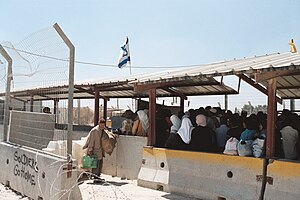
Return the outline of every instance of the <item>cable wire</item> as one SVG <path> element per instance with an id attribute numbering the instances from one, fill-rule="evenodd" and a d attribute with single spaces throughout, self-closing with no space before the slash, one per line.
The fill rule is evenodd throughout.
<path id="1" fill-rule="evenodd" d="M 31 55 L 45 58 L 55 60 L 67 62 L 70 61 L 67 59 L 59 58 L 52 56 L 44 55 L 31 52 L 7 46 L 3 45 L 3 47 L 15 50 L 15 51 L 25 53 Z M 186 68 L 199 66 L 201 64 L 196 64 L 194 65 L 186 65 L 168 66 L 152 66 L 148 67 L 144 66 L 131 66 L 131 68 L 135 68 L 150 69 L 160 69 L 177 68 Z M 115 68 L 119 66 L 118 65 L 108 64 L 95 63 L 91 62 L 81 61 L 76 60 L 75 63 L 80 64 L 97 66 L 106 67 L 111 67 Z M 130 66 L 125 66 L 128 67 Z"/>

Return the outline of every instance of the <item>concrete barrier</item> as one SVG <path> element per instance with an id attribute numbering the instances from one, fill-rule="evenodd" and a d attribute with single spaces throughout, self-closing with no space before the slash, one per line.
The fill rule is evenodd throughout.
<path id="1" fill-rule="evenodd" d="M 299 161 L 281 160 L 275 160 L 269 164 L 268 169 L 268 175 L 273 183 L 274 184 L 267 184 L 266 190 L 265 197 L 266 200 L 299 200 L 300 198 L 300 165 Z"/>
<path id="2" fill-rule="evenodd" d="M 117 176 L 129 179 L 137 179 L 142 163 L 143 151 L 143 147 L 147 145 L 147 137 L 129 136 L 120 135 L 118 138 L 117 143 L 116 156 L 117 172 Z"/>
<path id="3" fill-rule="evenodd" d="M 102 173 L 109 175 L 122 177 L 129 179 L 137 179 L 140 169 L 142 162 L 143 152 L 143 148 L 147 143 L 147 138 L 145 137 L 129 136 L 119 135 L 117 139 L 116 147 L 111 155 L 106 154 L 103 163 Z M 73 140 L 72 146 L 73 148 L 72 157 L 77 160 L 79 167 L 82 163 L 82 158 L 85 152 L 82 148 L 85 143 L 86 138 L 82 138 L 81 140 Z M 48 147 L 42 150 L 53 153 L 59 155 L 65 156 L 66 152 L 66 141 L 50 141 Z"/>
<path id="4" fill-rule="evenodd" d="M 119 139 L 117 139 L 117 143 L 115 148 L 112 154 L 110 155 L 108 155 L 106 154 L 103 160 L 103 164 L 102 173 L 113 176 L 117 176 L 117 155 Z"/>
<path id="5" fill-rule="evenodd" d="M 68 173 L 67 168 L 67 163 L 66 159 L 62 157 L 44 153 L 33 149 L 14 145 L 3 142 L 0 145 L 0 150 L 2 155 L 0 158 L 0 164 L 1 168 L 0 173 L 0 181 L 4 184 L 8 185 L 15 190 L 28 197 L 39 200 L 65 200 L 70 199 L 78 200 L 82 199 L 80 191 L 77 184 L 77 173 L 76 162 L 72 167 L 74 171 L 72 173 Z"/>
<path id="6" fill-rule="evenodd" d="M 238 199 L 249 200 L 258 199 L 261 183 L 256 180 L 256 176 L 262 174 L 262 168 L 263 164 L 262 159 L 252 158 L 248 157 L 230 156 L 219 154 L 214 154 L 198 152 L 182 151 L 144 147 L 143 162 L 138 178 L 138 185 L 151 188 L 163 190 L 168 192 L 184 194 L 203 199 L 217 199 L 221 197 L 228 199 Z"/>

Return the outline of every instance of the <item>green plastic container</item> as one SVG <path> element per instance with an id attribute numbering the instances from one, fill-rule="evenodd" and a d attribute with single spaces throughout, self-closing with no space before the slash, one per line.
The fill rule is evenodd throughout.
<path id="1" fill-rule="evenodd" d="M 88 156 L 90 155 L 86 155 L 84 156 L 83 157 L 83 163 L 82 168 L 97 168 L 97 157 L 96 155 Z"/>

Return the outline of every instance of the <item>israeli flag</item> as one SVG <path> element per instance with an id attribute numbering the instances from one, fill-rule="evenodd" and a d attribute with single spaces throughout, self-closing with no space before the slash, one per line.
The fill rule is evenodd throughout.
<path id="1" fill-rule="evenodd" d="M 120 55 L 118 67 L 121 68 L 124 66 L 126 66 L 126 65 L 128 61 L 130 65 L 130 57 L 129 46 L 129 42 L 128 37 L 126 37 L 126 41 L 124 45 L 121 46 L 121 50 Z"/>

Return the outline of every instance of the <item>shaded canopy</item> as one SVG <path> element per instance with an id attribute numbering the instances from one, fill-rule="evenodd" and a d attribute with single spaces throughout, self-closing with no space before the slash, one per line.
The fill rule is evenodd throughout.
<path id="1" fill-rule="evenodd" d="M 155 88 L 157 97 L 166 97 L 179 96 L 186 99 L 186 96 L 205 95 L 238 94 L 238 91 L 224 84 L 223 81 L 217 81 L 215 77 L 234 75 L 245 81 L 266 94 L 267 81 L 271 78 L 277 77 L 277 94 L 279 101 L 283 99 L 293 99 L 300 98 L 300 53 L 286 53 L 282 54 L 276 53 L 276 54 L 257 56 L 249 58 L 236 59 L 228 61 L 224 61 L 187 68 L 187 67 L 175 70 L 149 74 L 132 76 L 124 78 L 94 81 L 87 83 L 74 84 L 74 99 L 93 99 L 96 90 L 100 92 L 100 97 L 105 99 L 114 98 L 125 98 L 148 97 L 148 90 Z M 19 91 L 12 91 L 10 95 L 14 98 L 24 102 L 30 101 L 33 96 L 34 101 L 41 100 L 68 99 L 68 84 L 59 86 L 36 88 Z M 0 96 L 5 96 L 3 92 Z"/>

